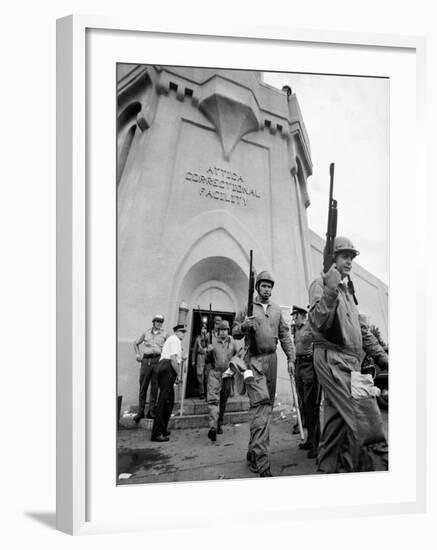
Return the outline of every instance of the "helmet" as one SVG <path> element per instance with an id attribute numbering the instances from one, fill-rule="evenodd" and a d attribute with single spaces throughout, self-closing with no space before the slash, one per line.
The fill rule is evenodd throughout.
<path id="1" fill-rule="evenodd" d="M 359 256 L 359 251 L 355 248 L 351 240 L 345 237 L 336 237 L 335 240 L 334 246 L 334 250 L 333 252 L 334 256 L 339 253 L 345 251 L 349 251 L 353 253 L 355 258 L 358 254 Z"/>
<path id="2" fill-rule="evenodd" d="M 222 320 L 219 325 L 218 328 L 221 329 L 228 329 L 229 331 L 230 327 L 229 322 L 226 320 Z"/>
<path id="3" fill-rule="evenodd" d="M 299 306 L 293 305 L 292 311 L 291 315 L 300 314 L 307 315 L 307 310 L 304 308 Z"/>
<path id="4" fill-rule="evenodd" d="M 258 286 L 261 281 L 265 281 L 270 282 L 274 287 L 274 280 L 271 274 L 267 271 L 262 271 L 257 275 L 256 279 L 255 288 L 258 289 Z"/>
<path id="5" fill-rule="evenodd" d="M 152 322 L 156 321 L 160 322 L 164 322 L 164 318 L 163 315 L 159 314 L 157 314 L 153 317 Z"/>

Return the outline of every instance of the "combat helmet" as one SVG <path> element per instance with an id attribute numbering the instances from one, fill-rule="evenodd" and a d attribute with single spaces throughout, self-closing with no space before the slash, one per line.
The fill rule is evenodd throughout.
<path id="1" fill-rule="evenodd" d="M 355 248 L 351 240 L 345 237 L 340 237 L 340 236 L 335 238 L 334 249 L 333 254 L 334 256 L 339 253 L 345 251 L 352 252 L 354 256 L 355 257 L 359 255 L 359 251 Z"/>
<path id="2" fill-rule="evenodd" d="M 271 283 L 273 288 L 275 282 L 271 273 L 265 270 L 259 273 L 256 278 L 255 287 L 258 290 L 259 283 L 262 281 L 266 281 Z"/>

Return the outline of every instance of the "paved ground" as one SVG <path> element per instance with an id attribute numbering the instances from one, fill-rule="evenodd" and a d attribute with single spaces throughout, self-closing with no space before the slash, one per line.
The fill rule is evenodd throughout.
<path id="1" fill-rule="evenodd" d="M 207 428 L 183 429 L 173 430 L 169 442 L 157 443 L 150 441 L 150 430 L 143 427 L 136 429 L 120 429 L 118 433 L 118 474 L 128 474 L 119 477 L 119 484 L 136 484 L 160 482 L 248 478 L 258 476 L 249 471 L 245 463 L 248 439 L 248 423 L 224 425 L 224 434 L 218 437 L 214 444 L 207 437 Z M 274 476 L 286 476 L 316 474 L 315 460 L 306 458 L 306 451 L 298 450 L 299 436 L 291 434 L 293 420 L 290 414 L 283 413 L 272 421 L 271 432 L 271 471 Z M 383 413 L 384 422 L 387 430 L 387 414 Z"/>
<path id="2" fill-rule="evenodd" d="M 119 484 L 131 484 L 159 482 L 246 478 L 259 476 L 249 471 L 245 462 L 248 440 L 248 423 L 223 426 L 224 433 L 213 444 L 207 437 L 207 428 L 173 430 L 169 442 L 161 443 L 150 442 L 150 431 L 142 428 L 136 429 L 121 429 L 118 433 L 118 474 L 133 474 L 127 479 L 119 479 Z M 298 450 L 299 436 L 291 434 L 292 422 L 291 415 L 283 414 L 272 421 L 271 432 L 271 471 L 274 476 L 312 474 L 316 472 L 315 460 L 306 458 L 306 451 Z"/>

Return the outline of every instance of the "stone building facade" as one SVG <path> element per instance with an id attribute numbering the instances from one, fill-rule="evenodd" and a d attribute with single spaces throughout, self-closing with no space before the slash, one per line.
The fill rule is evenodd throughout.
<path id="1" fill-rule="evenodd" d="M 230 320 L 247 306 L 249 252 L 253 249 L 255 270 L 271 270 L 276 280 L 272 299 L 283 306 L 284 316 L 289 321 L 289 306 L 308 303 L 307 288 L 314 275 L 320 271 L 320 239 L 308 228 L 307 209 L 310 204 L 307 181 L 312 172 L 310 145 L 296 95 L 264 84 L 260 72 L 119 64 L 117 68 L 117 98 L 118 120 L 117 151 L 117 192 L 118 212 L 117 255 L 118 391 L 125 405 L 136 403 L 138 366 L 131 343 L 151 322 L 154 313 L 163 313 L 167 331 L 178 321 L 186 322 L 189 330 L 184 346 L 187 353 L 199 327 L 200 317 L 210 311 L 220 313 Z M 362 269 L 362 285 L 368 311 L 387 329 L 387 288 Z M 285 357 L 279 350 L 278 400 L 290 401 L 290 393 Z M 187 397 L 194 391 L 188 382 Z"/>

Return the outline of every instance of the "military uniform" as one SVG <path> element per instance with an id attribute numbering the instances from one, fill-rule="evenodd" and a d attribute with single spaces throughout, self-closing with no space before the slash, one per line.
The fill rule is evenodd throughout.
<path id="1" fill-rule="evenodd" d="M 310 300 L 309 322 L 312 330 L 314 349 L 314 368 L 325 395 L 324 410 L 324 425 L 318 453 L 318 470 L 325 473 L 361 471 L 384 470 L 388 467 L 387 446 L 380 412 L 375 397 L 377 391 L 370 376 L 361 374 L 361 361 L 365 352 L 372 356 L 378 362 L 387 364 L 387 356 L 377 340 L 360 320 L 358 309 L 354 301 L 349 283 L 344 278 L 334 289 L 320 278 L 312 282 L 309 290 Z M 357 253 L 349 241 L 338 237 L 335 244 L 346 241 L 348 248 L 343 245 L 343 249 Z"/>
<path id="2" fill-rule="evenodd" d="M 307 439 L 305 443 L 300 445 L 301 448 L 309 450 L 309 456 L 314 458 L 316 454 L 320 436 L 320 428 L 318 404 L 319 386 L 313 363 L 313 342 L 311 330 L 307 322 L 295 325 L 294 336 L 294 341 L 296 349 L 296 380 L 297 390 L 301 400 L 301 409 L 307 430 Z M 306 316 L 306 310 L 300 308 L 296 308 L 293 313 L 302 313 Z"/>
<path id="3" fill-rule="evenodd" d="M 138 412 L 134 420 L 137 422 L 144 417 L 144 411 L 146 403 L 148 389 L 150 384 L 149 410 L 146 417 L 151 418 L 155 417 L 155 411 L 158 394 L 158 388 L 157 369 L 163 346 L 168 336 L 163 329 L 155 326 L 146 330 L 134 344 L 134 348 L 137 352 L 142 349 L 141 360 L 141 365 L 139 377 L 139 399 Z M 152 320 L 161 322 L 165 319 L 162 316 L 158 315 Z"/>
<path id="4" fill-rule="evenodd" d="M 207 399 L 209 419 L 209 428 L 208 437 L 214 441 L 215 434 L 220 433 L 227 401 L 231 393 L 232 385 L 232 377 L 225 374 L 229 367 L 229 360 L 236 354 L 237 350 L 235 342 L 232 336 L 227 335 L 224 339 L 217 338 L 212 346 L 208 354 L 208 362 L 210 366 L 208 374 L 207 387 Z M 229 329 L 229 325 L 227 321 L 223 321 L 223 327 Z"/>
<path id="5" fill-rule="evenodd" d="M 249 469 L 262 475 L 266 471 L 270 470 L 269 452 L 270 448 L 270 426 L 276 390 L 277 366 L 276 346 L 279 340 L 289 362 L 295 360 L 295 351 L 288 326 L 283 319 L 279 305 L 272 302 L 263 305 L 257 295 L 253 303 L 253 314 L 255 318 L 256 328 L 251 339 L 255 344 L 248 347 L 245 358 L 248 368 L 253 372 L 253 378 L 245 382 L 250 405 L 250 438 L 247 456 Z M 232 334 L 236 339 L 249 336 L 249 330 L 244 329 L 244 323 L 235 323 Z"/>
<path id="6" fill-rule="evenodd" d="M 192 358 L 193 356 L 192 364 L 195 369 L 197 384 L 199 391 L 199 395 L 202 400 L 205 394 L 205 380 L 204 375 L 208 346 L 208 338 L 207 334 L 204 335 L 200 334 L 196 339 L 193 347 Z"/>

